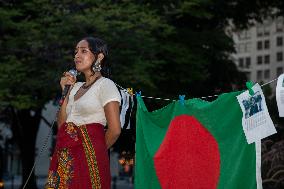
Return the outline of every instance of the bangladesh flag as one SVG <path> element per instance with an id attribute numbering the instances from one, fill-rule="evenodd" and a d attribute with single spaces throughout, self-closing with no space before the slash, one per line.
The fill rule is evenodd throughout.
<path id="1" fill-rule="evenodd" d="M 260 171 L 260 142 L 251 144 L 247 144 L 241 125 L 242 117 L 242 113 L 236 97 L 242 92 L 235 92 L 231 93 L 223 94 L 211 103 L 200 99 L 194 99 L 186 100 L 184 106 L 177 101 L 171 103 L 165 107 L 149 113 L 141 97 L 137 97 L 138 104 L 137 108 L 136 151 L 135 174 L 135 189 L 239 189 L 262 189 Z"/>

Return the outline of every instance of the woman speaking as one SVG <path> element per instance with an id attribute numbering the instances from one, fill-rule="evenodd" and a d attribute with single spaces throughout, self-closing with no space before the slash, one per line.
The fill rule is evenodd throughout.
<path id="1" fill-rule="evenodd" d="M 75 49 L 75 53 L 74 60 L 77 71 L 85 75 L 85 82 L 76 82 L 76 78 L 70 73 L 66 72 L 61 79 L 60 84 L 63 91 L 66 85 L 72 85 L 64 101 L 58 114 L 57 122 L 59 127 L 56 144 L 48 174 L 48 179 L 45 188 L 64 189 L 110 189 L 111 185 L 111 180 L 109 162 L 107 150 L 113 145 L 119 136 L 121 131 L 119 116 L 120 95 L 113 81 L 105 77 L 104 73 L 107 68 L 106 59 L 108 53 L 107 46 L 104 41 L 98 38 L 88 37 L 79 41 Z M 108 127 L 105 129 L 106 123 Z"/>

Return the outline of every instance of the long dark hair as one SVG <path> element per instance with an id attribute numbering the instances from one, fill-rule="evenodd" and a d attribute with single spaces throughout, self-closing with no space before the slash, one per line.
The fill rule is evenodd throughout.
<path id="1" fill-rule="evenodd" d="M 89 48 L 94 55 L 95 55 L 95 59 L 92 66 L 93 66 L 98 57 L 98 54 L 101 53 L 105 56 L 104 57 L 101 62 L 101 68 L 102 66 L 101 74 L 105 77 L 110 77 L 110 66 L 108 62 L 107 61 L 108 51 L 107 44 L 101 39 L 97 37 L 86 37 L 81 40 L 86 40 L 88 43 Z"/>

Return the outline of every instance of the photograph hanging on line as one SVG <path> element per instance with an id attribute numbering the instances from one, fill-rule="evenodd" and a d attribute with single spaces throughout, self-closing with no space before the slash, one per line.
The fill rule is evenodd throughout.
<path id="1" fill-rule="evenodd" d="M 246 119 L 256 114 L 257 113 L 262 111 L 263 110 L 262 106 L 263 108 L 263 101 L 261 96 L 258 90 L 255 94 L 247 99 L 244 99 L 242 102 L 243 106 L 245 110 L 245 117 Z"/>

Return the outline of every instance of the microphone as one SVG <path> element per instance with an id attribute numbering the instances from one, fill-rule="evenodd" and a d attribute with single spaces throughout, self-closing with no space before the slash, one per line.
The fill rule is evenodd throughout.
<path id="1" fill-rule="evenodd" d="M 63 90 L 61 98 L 59 102 L 59 104 L 61 107 L 64 101 L 71 86 L 72 85 L 65 85 L 64 90 Z M 68 71 L 73 77 L 76 77 L 78 73 L 76 69 L 72 69 Z"/>

